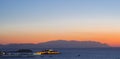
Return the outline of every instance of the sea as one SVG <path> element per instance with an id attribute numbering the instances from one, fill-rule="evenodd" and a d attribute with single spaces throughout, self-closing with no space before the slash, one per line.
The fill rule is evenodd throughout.
<path id="1" fill-rule="evenodd" d="M 61 54 L 51 55 L 43 55 L 32 57 L 16 57 L 12 58 L 14 57 L 4 58 L 0 58 L 1 59 L 120 59 L 120 48 L 51 48 L 54 50 L 61 52 Z M 35 52 L 40 51 L 45 49 L 38 48 L 34 49 L 36 48 L 30 50 L 33 50 Z M 0 49 L 3 50 L 16 50 L 14 49 Z"/>

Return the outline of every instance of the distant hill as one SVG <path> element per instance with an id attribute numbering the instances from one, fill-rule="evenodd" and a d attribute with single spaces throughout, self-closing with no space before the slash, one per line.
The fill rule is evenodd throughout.
<path id="1" fill-rule="evenodd" d="M 58 40 L 54 41 L 50 41 L 42 43 L 36 44 L 12 44 L 4 45 L 0 45 L 0 48 L 94 48 L 107 47 L 111 47 L 109 45 L 98 42 L 94 41 L 71 41 L 61 40 Z"/>

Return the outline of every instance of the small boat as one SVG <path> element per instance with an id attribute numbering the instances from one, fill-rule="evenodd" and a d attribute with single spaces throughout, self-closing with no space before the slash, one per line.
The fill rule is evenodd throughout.
<path id="1" fill-rule="evenodd" d="M 50 49 L 46 50 L 34 53 L 37 55 L 42 55 L 53 54 L 60 54 L 60 52 L 52 50 L 53 49 Z"/>
<path id="2" fill-rule="evenodd" d="M 0 56 L 3 56 L 5 53 L 6 52 L 0 51 Z"/>

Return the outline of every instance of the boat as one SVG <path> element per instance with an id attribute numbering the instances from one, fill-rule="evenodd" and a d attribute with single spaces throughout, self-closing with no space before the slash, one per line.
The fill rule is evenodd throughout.
<path id="1" fill-rule="evenodd" d="M 32 50 L 28 49 L 20 49 L 16 51 L 5 51 L 7 52 L 1 51 L 0 53 L 0 57 L 34 57 Z"/>
<path id="2" fill-rule="evenodd" d="M 52 50 L 53 49 L 47 49 L 49 50 L 45 50 L 38 52 L 34 53 L 37 55 L 43 55 L 54 54 L 60 54 L 60 52 Z"/>

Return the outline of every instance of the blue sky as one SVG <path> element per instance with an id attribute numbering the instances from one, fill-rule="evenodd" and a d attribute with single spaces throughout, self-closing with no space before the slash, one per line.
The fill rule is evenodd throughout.
<path id="1" fill-rule="evenodd" d="M 119 37 L 120 31 L 120 0 L 0 0 L 0 43 L 16 43 L 14 42 L 23 43 L 27 42 L 30 43 L 43 42 L 48 41 L 54 39 L 71 39 L 86 40 L 88 39 L 96 41 L 104 42 L 109 44 L 118 46 L 120 41 L 120 35 Z"/>
<path id="2" fill-rule="evenodd" d="M 116 30 L 116 29 L 120 29 L 118 26 L 120 26 L 119 21 L 120 23 L 120 10 L 120 3 L 119 5 L 120 0 L 0 0 L 0 25 L 1 29 L 6 30 L 4 29 L 11 28 L 11 30 L 16 30 L 14 29 L 20 30 L 20 27 L 21 28 L 25 28 L 25 29 L 29 28 L 42 29 L 40 28 L 46 29 L 44 28 L 51 29 L 57 29 L 57 30 L 62 28 L 63 30 L 66 29 L 72 29 L 72 28 L 76 29 L 80 29 L 82 28 L 84 30 L 90 29 L 92 30 L 97 28 L 97 27 L 101 28 L 105 28 L 108 27 L 108 29 L 113 28 Z M 17 29 L 18 27 L 19 29 Z"/>

